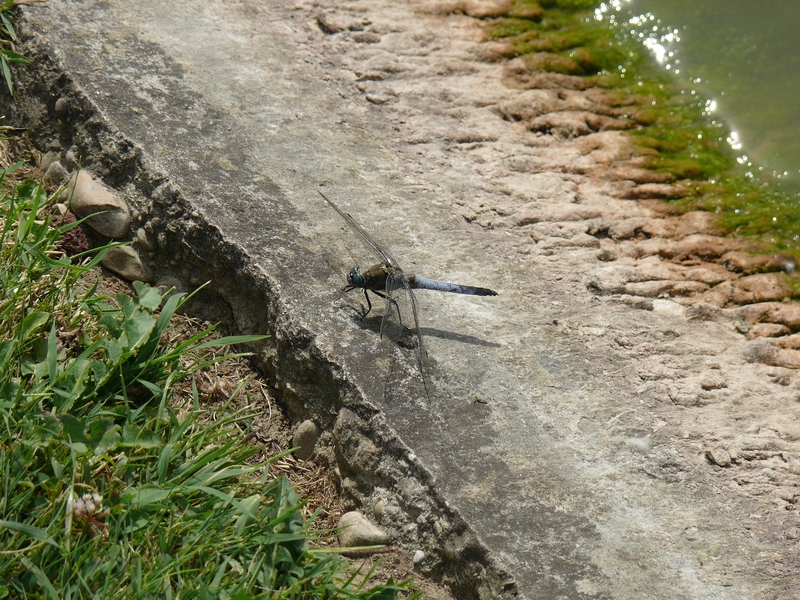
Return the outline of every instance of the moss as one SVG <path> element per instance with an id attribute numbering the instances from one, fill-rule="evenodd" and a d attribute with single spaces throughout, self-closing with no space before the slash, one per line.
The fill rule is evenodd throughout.
<path id="1" fill-rule="evenodd" d="M 615 45 L 613 41 L 603 38 L 595 38 L 592 44 L 582 48 L 590 57 L 591 62 L 587 62 L 585 69 L 587 74 L 594 74 L 606 71 L 614 70 L 619 63 L 624 59 L 624 55 Z"/>
<path id="2" fill-rule="evenodd" d="M 531 31 L 516 37 L 512 44 L 517 56 L 536 52 L 557 52 L 568 46 L 567 39 L 556 34 L 548 35 L 540 31 Z"/>
<path id="3" fill-rule="evenodd" d="M 721 221 L 729 231 L 752 237 L 758 237 L 775 244 L 784 249 L 791 249 L 793 254 L 798 255 L 798 241 L 800 241 L 800 213 L 797 209 L 797 203 L 800 199 L 800 191 L 791 189 L 778 189 L 774 186 L 742 176 L 731 176 L 718 181 L 708 182 L 698 187 L 703 192 L 698 202 L 703 209 L 713 211 L 720 215 Z"/>
<path id="4" fill-rule="evenodd" d="M 574 75 L 580 74 L 582 70 L 580 65 L 574 60 L 568 57 L 553 53 L 543 52 L 538 53 L 526 56 L 526 62 L 532 70 Z"/>
<path id="5" fill-rule="evenodd" d="M 489 36 L 493 39 L 498 39 L 513 38 L 505 41 L 515 42 L 514 37 L 533 31 L 539 32 L 540 30 L 536 25 L 536 21 L 516 18 L 501 18 L 494 22 L 489 27 Z"/>
<path id="6" fill-rule="evenodd" d="M 680 179 L 697 179 L 703 177 L 706 171 L 705 165 L 698 160 L 674 158 L 659 158 L 653 160 L 648 165 L 652 170 L 671 174 Z"/>
<path id="7" fill-rule="evenodd" d="M 525 3 L 517 2 L 510 10 L 508 14 L 511 17 L 525 19 L 529 19 L 535 21 L 540 21 L 544 16 L 544 10 L 537 2 L 529 2 Z"/>
<path id="8" fill-rule="evenodd" d="M 660 111 L 645 106 L 643 107 L 638 106 L 636 107 L 631 107 L 631 109 L 627 111 L 628 116 L 638 124 L 644 126 L 653 125 L 658 122 L 660 116 Z"/>

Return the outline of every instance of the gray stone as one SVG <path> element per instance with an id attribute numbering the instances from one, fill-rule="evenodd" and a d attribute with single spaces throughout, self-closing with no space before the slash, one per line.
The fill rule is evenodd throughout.
<path id="1" fill-rule="evenodd" d="M 113 239 L 124 238 L 128 233 L 131 219 L 129 210 L 124 200 L 115 192 L 100 181 L 96 180 L 86 171 L 81 171 L 73 177 L 67 189 L 62 193 L 62 198 L 69 200 L 70 209 L 80 219 L 102 211 L 102 214 L 93 216 L 86 221 L 87 225 L 102 235 Z"/>
<path id="2" fill-rule="evenodd" d="M 360 19 L 349 17 L 345 17 L 335 14 L 329 13 L 327 14 L 321 14 L 317 15 L 317 21 L 318 25 L 322 31 L 328 34 L 334 34 L 345 30 L 358 31 L 362 31 L 364 26 Z"/>
<path id="3" fill-rule="evenodd" d="M 119 246 L 109 250 L 100 263 L 106 268 L 123 278 L 129 281 L 142 281 L 148 283 L 152 281 L 152 274 L 148 268 L 144 265 L 135 249 L 130 246 Z"/>
<path id="4" fill-rule="evenodd" d="M 295 453 L 296 457 L 301 460 L 307 460 L 312 456 L 319 433 L 318 428 L 314 422 L 310 420 L 306 420 L 299 425 L 294 434 L 293 441 L 293 446 L 298 448 Z"/>
<path id="5" fill-rule="evenodd" d="M 185 293 L 189 291 L 187 287 L 179 278 L 172 276 L 164 276 L 157 281 L 155 285 L 157 286 L 162 293 L 166 293 L 169 289 L 174 289 L 174 293 Z"/>
<path id="6" fill-rule="evenodd" d="M 71 110 L 71 106 L 70 102 L 68 98 L 62 97 L 57 100 L 54 107 L 55 108 L 55 112 L 58 118 L 64 120 L 69 116 Z"/>
<path id="7" fill-rule="evenodd" d="M 55 150 L 51 150 L 43 154 L 39 164 L 40 168 L 46 172 L 52 163 L 59 160 L 61 153 Z"/>
<path id="8" fill-rule="evenodd" d="M 714 448 L 710 448 L 705 451 L 706 456 L 711 463 L 723 468 L 730 467 L 732 463 L 731 455 L 724 447 L 715 447 Z"/>
<path id="9" fill-rule="evenodd" d="M 155 249 L 155 245 L 151 241 L 144 228 L 139 228 L 136 232 L 136 243 L 141 247 L 148 251 L 152 251 Z"/>
<path id="10" fill-rule="evenodd" d="M 73 150 L 70 150 L 65 153 L 63 162 L 66 168 L 71 171 L 78 167 L 78 160 Z"/>
<path id="11" fill-rule="evenodd" d="M 67 174 L 64 166 L 57 160 L 50 163 L 43 176 L 43 183 L 47 186 L 57 186 L 61 184 Z"/>
<path id="12" fill-rule="evenodd" d="M 351 511 L 342 515 L 338 524 L 338 528 L 342 528 L 339 537 L 340 546 L 347 547 L 379 545 L 384 545 L 388 544 L 390 540 L 390 536 L 372 523 L 360 513 L 356 511 Z"/>

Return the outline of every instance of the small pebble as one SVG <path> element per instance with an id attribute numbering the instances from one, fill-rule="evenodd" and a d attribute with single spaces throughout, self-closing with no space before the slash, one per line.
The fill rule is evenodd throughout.
<path id="1" fill-rule="evenodd" d="M 340 546 L 345 547 L 377 545 L 385 545 L 389 543 L 390 539 L 386 533 L 374 525 L 365 517 L 360 513 L 356 511 L 351 511 L 344 514 L 340 519 L 338 525 L 342 530 L 339 536 L 339 540 Z"/>
<path id="2" fill-rule="evenodd" d="M 293 446 L 298 448 L 295 453 L 296 457 L 301 460 L 308 460 L 313 454 L 319 432 L 317 427 L 314 422 L 310 420 L 306 420 L 299 425 L 293 437 Z"/>

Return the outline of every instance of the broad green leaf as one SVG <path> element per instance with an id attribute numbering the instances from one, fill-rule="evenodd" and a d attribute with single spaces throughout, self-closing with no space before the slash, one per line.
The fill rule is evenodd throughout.
<path id="1" fill-rule="evenodd" d="M 149 390 L 150 390 L 154 397 L 158 397 L 162 396 L 163 392 L 162 388 L 155 384 L 146 380 L 142 379 L 138 379 L 137 382 Z"/>
<path id="2" fill-rule="evenodd" d="M 61 376 L 61 380 L 69 392 L 76 396 L 82 394 L 86 386 L 88 375 L 91 373 L 90 368 L 93 361 L 79 357 L 70 363 Z"/>
<path id="3" fill-rule="evenodd" d="M 206 485 L 229 478 L 249 474 L 258 468 L 254 466 L 252 467 L 226 467 L 211 473 L 207 473 L 203 470 L 193 477 L 191 479 L 187 484 L 198 485 Z M 200 480 L 200 482 L 196 484 L 193 482 Z"/>
<path id="4" fill-rule="evenodd" d="M 20 327 L 20 333 L 18 338 L 27 341 L 30 336 L 49 321 L 50 317 L 50 313 L 36 310 L 32 310 L 22 321 Z"/>
<path id="5" fill-rule="evenodd" d="M 137 310 L 128 318 L 123 323 L 123 328 L 128 337 L 128 349 L 132 351 L 137 349 L 149 339 L 150 335 L 156 324 L 156 320 L 148 313 L 141 310 Z"/>
<path id="6" fill-rule="evenodd" d="M 268 338 L 268 335 L 241 335 L 239 336 L 229 336 L 199 344 L 196 349 L 201 349 L 214 347 L 248 343 Z"/>
<path id="7" fill-rule="evenodd" d="M 160 438 L 157 433 L 143 429 L 135 425 L 124 425 L 120 446 L 127 447 L 150 448 L 156 448 L 160 447 L 162 443 Z"/>
<path id="8" fill-rule="evenodd" d="M 100 327 L 106 329 L 111 336 L 118 337 L 121 332 L 121 325 L 117 318 L 121 316 L 120 311 L 116 310 L 111 311 L 107 311 L 102 314 L 99 320 Z"/>
<path id="9" fill-rule="evenodd" d="M 118 340 L 113 338 L 107 338 L 101 341 L 101 345 L 107 350 L 108 358 L 112 365 L 117 365 L 125 350 L 125 345 Z"/>
<path id="10" fill-rule="evenodd" d="M 93 360 L 90 365 L 90 369 L 97 386 L 101 386 L 105 382 L 109 375 L 109 371 L 105 364 L 98 360 Z"/>
<path id="11" fill-rule="evenodd" d="M 156 485 L 150 484 L 145 484 L 137 488 L 130 488 L 121 499 L 130 504 L 135 504 L 142 508 L 154 504 L 158 504 L 167 499 L 170 495 L 170 491 Z"/>
<path id="12" fill-rule="evenodd" d="M 258 509 L 263 499 L 263 497 L 259 495 L 253 495 L 238 502 L 237 505 L 240 509 L 242 511 L 235 524 L 235 530 L 238 535 L 240 535 L 245 531 L 246 527 L 252 523 L 257 517 L 258 513 Z"/>
<path id="13" fill-rule="evenodd" d="M 167 480 L 167 474 L 172 457 L 173 447 L 172 443 L 167 443 L 162 450 L 159 456 L 157 467 L 157 475 L 159 481 L 164 482 Z"/>
<path id="14" fill-rule="evenodd" d="M 24 161 L 18 161 L 18 162 L 4 169 L 0 170 L 0 177 L 4 177 L 14 172 L 19 169 L 25 164 Z"/>
<path id="15" fill-rule="evenodd" d="M 46 412 L 42 416 L 44 423 L 36 429 L 35 434 L 40 440 L 46 441 L 51 439 L 56 436 L 60 437 L 63 430 L 63 425 L 59 418 L 50 412 Z M 50 460 L 54 460 L 52 456 Z"/>
<path id="16" fill-rule="evenodd" d="M 117 301 L 121 308 L 124 316 L 128 318 L 132 315 L 137 306 L 133 299 L 123 293 L 117 293 Z"/>
<path id="17" fill-rule="evenodd" d="M 128 533 L 132 533 L 146 528 L 150 526 L 152 522 L 151 514 L 147 510 L 135 508 L 128 510 L 127 520 L 130 525 L 124 529 Z"/>
<path id="18" fill-rule="evenodd" d="M 184 294 L 180 293 L 178 294 L 174 294 L 169 297 L 163 307 L 159 316 L 156 328 L 158 332 L 159 336 L 167 330 L 170 322 L 180 302 L 184 296 Z"/>
<path id="19" fill-rule="evenodd" d="M 47 575 L 26 556 L 22 555 L 20 559 L 23 565 L 31 572 L 32 572 L 42 587 L 46 589 L 53 600 L 59 600 L 60 596 L 47 576 Z"/>
<path id="20" fill-rule="evenodd" d="M 90 422 L 88 434 L 89 438 L 89 442 L 94 448 L 95 455 L 99 455 L 105 452 L 120 439 L 119 426 L 114 424 L 113 419 L 106 417 L 100 417 Z"/>
<path id="21" fill-rule="evenodd" d="M 228 494 L 217 489 L 205 486 L 199 486 L 189 485 L 184 489 L 191 491 L 197 490 L 198 491 L 202 491 L 208 494 L 216 497 L 222 500 L 227 504 L 232 504 L 238 507 L 239 503 L 232 494 Z"/>
<path id="22" fill-rule="evenodd" d="M 111 448 L 116 446 L 120 437 L 119 431 L 111 429 L 113 430 L 107 430 L 100 439 L 94 445 L 94 455 L 99 456 L 107 452 Z"/>
<path id="23" fill-rule="evenodd" d="M 24 387 L 22 384 L 22 379 L 18 377 L 14 377 L 7 381 L 3 382 L 0 386 L 0 397 L 5 398 L 15 398 L 16 400 L 14 404 L 21 400 Z"/>
<path id="24" fill-rule="evenodd" d="M 9 92 L 14 95 L 13 85 L 12 81 L 11 74 L 8 64 L 8 60 L 4 54 L 0 50 L 0 67 L 2 71 L 3 76 L 6 81 Z"/>
<path id="25" fill-rule="evenodd" d="M 152 311 L 155 311 L 161 304 L 162 300 L 162 296 L 158 288 L 152 287 L 145 283 L 136 281 L 134 284 L 136 290 L 139 296 L 138 301 L 139 305 Z"/>
<path id="26" fill-rule="evenodd" d="M 83 442 L 88 441 L 85 430 L 86 430 L 86 424 L 84 420 L 75 417 L 69 414 L 61 414 L 59 418 L 63 426 L 62 432 L 64 437 L 74 442 Z"/>

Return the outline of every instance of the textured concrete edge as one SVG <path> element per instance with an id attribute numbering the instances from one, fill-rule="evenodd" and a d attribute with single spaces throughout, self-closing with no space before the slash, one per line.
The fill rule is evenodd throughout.
<path id="1" fill-rule="evenodd" d="M 22 51 L 32 60 L 32 66 L 16 70 L 16 86 L 23 103 L 17 103 L 4 93 L 8 124 L 28 130 L 30 138 L 41 152 L 72 153 L 87 170 L 123 195 L 133 214 L 134 245 L 144 254 L 148 249 L 156 281 L 173 281 L 188 290 L 211 279 L 202 301 L 226 305 L 241 333 L 267 333 L 269 338 L 255 350 L 260 369 L 280 392 L 281 402 L 293 418 L 315 420 L 326 433 L 321 438 L 332 446 L 345 502 L 365 508 L 393 504 L 400 510 L 381 510 L 399 543 L 426 551 L 422 572 L 448 585 L 458 598 L 507 598 L 519 596 L 514 579 L 487 550 L 465 520 L 436 494 L 434 478 L 384 421 L 383 417 L 348 379 L 346 369 L 317 349 L 313 334 L 293 318 L 282 305 L 279 285 L 260 269 L 240 247 L 224 239 L 219 230 L 200 216 L 170 177 L 148 158 L 145 150 L 113 128 L 96 105 L 69 73 L 56 51 L 26 18 L 22 7 L 19 28 Z"/>

